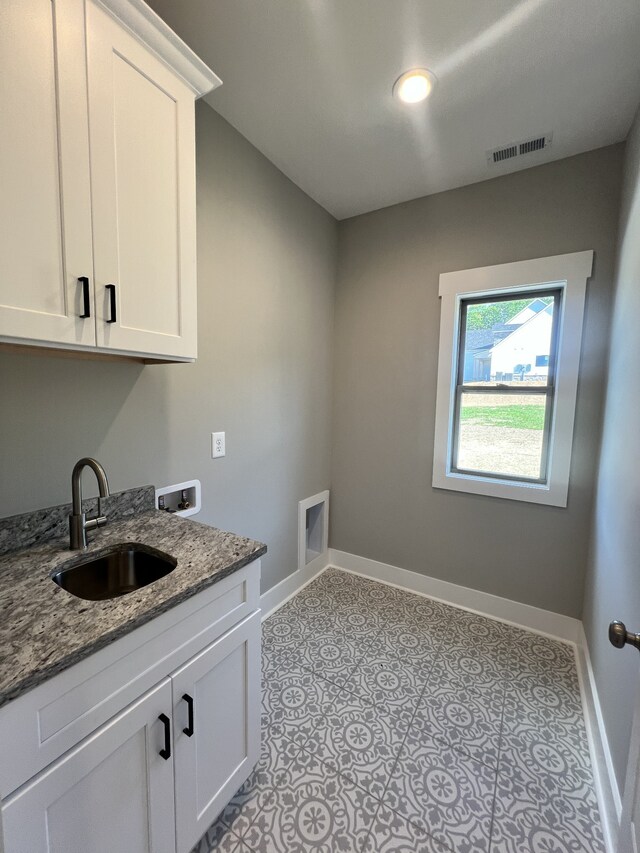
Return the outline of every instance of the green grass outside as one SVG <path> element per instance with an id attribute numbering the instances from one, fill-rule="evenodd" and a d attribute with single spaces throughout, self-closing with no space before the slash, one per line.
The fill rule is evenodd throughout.
<path id="1" fill-rule="evenodd" d="M 475 426 L 506 427 L 520 429 L 527 429 L 542 430 L 544 427 L 545 405 L 526 405 L 496 406 L 464 406 L 461 411 L 461 420 L 468 422 L 473 421 Z"/>

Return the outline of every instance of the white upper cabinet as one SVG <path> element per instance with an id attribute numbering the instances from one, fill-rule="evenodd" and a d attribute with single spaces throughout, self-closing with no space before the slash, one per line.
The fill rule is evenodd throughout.
<path id="1" fill-rule="evenodd" d="M 7 0 L 0 9 L 0 93 L 4 130 L 1 139 L 2 194 L 0 200 L 4 223 L 0 243 L 4 263 L 0 284 L 0 341 L 169 360 L 195 359 L 197 340 L 194 99 L 221 82 L 141 0 Z"/>
<path id="2" fill-rule="evenodd" d="M 0 7 L 0 197 L 1 222 L 0 235 L 0 336 L 20 339 L 31 338 L 62 344 L 95 345 L 95 324 L 90 304 L 93 269 L 91 235 L 91 209 L 84 53 L 84 24 L 82 4 L 36 0 L 2 0 Z M 83 318 L 85 289 L 90 316 Z"/>
<path id="3" fill-rule="evenodd" d="M 98 346 L 195 358 L 197 325 L 195 281 L 196 275 L 195 211 L 194 97 L 188 86 L 98 5 L 90 0 L 87 5 L 91 164 L 94 216 L 94 252 Z"/>

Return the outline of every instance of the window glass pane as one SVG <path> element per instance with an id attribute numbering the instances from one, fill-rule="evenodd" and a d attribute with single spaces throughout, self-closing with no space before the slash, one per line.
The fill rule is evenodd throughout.
<path id="1" fill-rule="evenodd" d="M 487 394 L 462 392 L 459 411 L 457 469 L 466 471 L 538 480 L 541 476 L 545 415 L 548 398 L 546 394 Z"/>
<path id="2" fill-rule="evenodd" d="M 520 387 L 524 384 L 542 386 L 548 383 L 549 363 L 552 341 L 553 316 L 557 301 L 552 294 L 542 294 L 524 298 L 466 303 L 466 320 L 461 354 L 462 384 L 473 386 L 494 386 L 498 384 Z"/>

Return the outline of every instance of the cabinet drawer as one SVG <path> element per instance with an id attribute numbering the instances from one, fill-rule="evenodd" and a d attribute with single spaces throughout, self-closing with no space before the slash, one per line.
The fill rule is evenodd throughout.
<path id="1" fill-rule="evenodd" d="M 0 799 L 5 797 L 71 748 L 172 671 L 180 666 L 259 607 L 260 562 L 255 561 L 92 655 L 0 709 Z"/>

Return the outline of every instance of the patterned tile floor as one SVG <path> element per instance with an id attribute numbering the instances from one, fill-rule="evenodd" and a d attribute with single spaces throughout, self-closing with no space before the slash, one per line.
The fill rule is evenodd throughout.
<path id="1" fill-rule="evenodd" d="M 331 568 L 263 624 L 263 736 L 261 760 L 253 773 L 193 852 L 228 851 L 235 853 L 452 853 L 604 853 L 574 657 L 571 647 L 495 621 Z"/>

